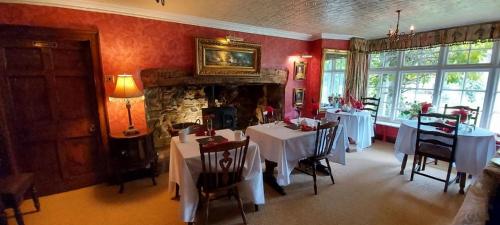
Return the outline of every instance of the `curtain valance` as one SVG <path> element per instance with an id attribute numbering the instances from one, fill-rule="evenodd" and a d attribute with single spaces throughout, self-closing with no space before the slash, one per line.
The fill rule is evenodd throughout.
<path id="1" fill-rule="evenodd" d="M 500 21 L 494 22 L 479 24 L 443 29 L 417 33 L 415 35 L 412 39 L 396 42 L 392 42 L 386 38 L 370 40 L 368 42 L 368 51 L 373 52 L 401 50 L 432 47 L 442 45 L 448 45 L 466 43 L 491 41 L 500 40 Z"/>

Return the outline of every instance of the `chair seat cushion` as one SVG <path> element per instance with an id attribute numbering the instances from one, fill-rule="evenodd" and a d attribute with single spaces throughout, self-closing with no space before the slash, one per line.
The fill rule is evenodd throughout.
<path id="1" fill-rule="evenodd" d="M 34 181 L 34 175 L 31 173 L 25 173 L 21 174 L 13 175 L 3 178 L 0 179 L 0 194 L 5 195 L 23 195 L 26 191 L 29 188 L 33 185 Z"/>
<path id="2" fill-rule="evenodd" d="M 433 156 L 438 159 L 445 160 L 451 160 L 451 149 L 443 146 L 426 143 L 421 143 L 418 152 L 422 153 L 422 155 L 429 156 Z"/>

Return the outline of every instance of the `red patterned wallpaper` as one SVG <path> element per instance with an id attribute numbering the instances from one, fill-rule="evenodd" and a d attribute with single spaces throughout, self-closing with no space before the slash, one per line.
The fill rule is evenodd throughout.
<path id="1" fill-rule="evenodd" d="M 105 75 L 115 75 L 123 73 L 133 74 L 140 87 L 139 71 L 146 68 L 168 68 L 193 69 L 195 64 L 195 37 L 213 38 L 226 36 L 229 32 L 224 30 L 174 23 L 133 17 L 61 8 L 18 4 L 8 4 L 0 3 L 0 23 L 62 28 L 85 29 L 95 29 L 99 30 L 102 62 L 103 71 Z M 288 68 L 290 72 L 289 82 L 286 88 L 285 111 L 289 114 L 293 112 L 292 101 L 293 87 L 306 87 L 306 96 L 319 96 L 319 67 L 312 62 L 308 69 L 308 81 L 294 81 L 292 73 L 293 69 L 293 61 L 298 59 L 297 55 L 311 53 L 311 42 L 237 32 L 230 32 L 248 42 L 262 43 L 262 67 L 277 68 Z M 126 110 L 123 104 L 108 102 L 108 113 L 111 132 L 118 132 L 126 128 L 127 124 Z M 132 105 L 133 120 L 137 127 L 141 129 L 145 128 L 144 103 Z M 347 41 L 321 41 L 322 45 L 339 45 L 343 47 Z M 113 88 L 113 84 L 106 84 L 106 93 L 109 94 Z M 320 60 L 321 53 L 318 58 L 310 60 Z M 323 46 L 312 45 L 314 48 Z M 315 53 L 321 50 L 314 49 Z"/>

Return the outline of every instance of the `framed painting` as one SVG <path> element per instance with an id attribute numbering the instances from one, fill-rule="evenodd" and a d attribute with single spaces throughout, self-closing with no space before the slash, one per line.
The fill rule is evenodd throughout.
<path id="1" fill-rule="evenodd" d="M 242 42 L 229 42 L 222 40 L 196 38 L 196 55 L 197 53 L 196 62 L 196 74 L 199 75 L 232 76 L 260 76 L 261 62 L 261 45 L 252 43 Z"/>
<path id="2" fill-rule="evenodd" d="M 294 65 L 294 80 L 305 80 L 306 78 L 306 73 L 307 63 L 305 62 L 295 62 Z"/>
<path id="3" fill-rule="evenodd" d="M 293 92 L 294 107 L 295 106 L 301 107 L 304 103 L 304 99 L 305 89 L 303 88 L 295 88 Z"/>

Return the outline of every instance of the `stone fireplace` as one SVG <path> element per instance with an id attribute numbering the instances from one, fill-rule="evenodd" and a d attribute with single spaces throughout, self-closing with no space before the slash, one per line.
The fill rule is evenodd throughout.
<path id="1" fill-rule="evenodd" d="M 149 128 L 154 129 L 155 145 L 159 149 L 168 146 L 171 136 L 168 129 L 175 124 L 202 121 L 203 112 L 213 114 L 222 113 L 220 119 L 227 124 L 226 128 L 243 129 L 252 124 L 257 122 L 256 111 L 258 104 L 266 103 L 277 109 L 283 110 L 284 102 L 284 93 L 287 80 L 287 71 L 280 69 L 262 69 L 260 77 L 237 77 L 215 76 L 195 76 L 191 73 L 186 71 L 163 69 L 146 69 L 141 72 L 141 78 L 144 86 L 147 122 Z M 234 118 L 228 117 L 227 111 L 235 114 Z"/>

